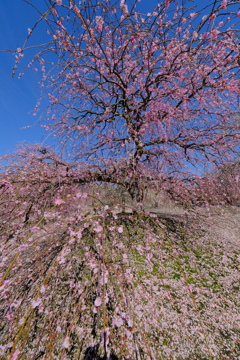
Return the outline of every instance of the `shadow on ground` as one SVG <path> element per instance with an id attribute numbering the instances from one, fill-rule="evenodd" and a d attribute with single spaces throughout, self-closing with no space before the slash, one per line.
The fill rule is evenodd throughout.
<path id="1" fill-rule="evenodd" d="M 98 353 L 99 345 L 94 345 L 96 346 L 91 346 L 87 348 L 85 353 L 84 360 L 107 360 L 107 357 L 105 356 L 102 357 L 98 355 Z M 119 360 L 119 359 L 116 355 L 112 354 L 111 353 L 109 360 Z"/>

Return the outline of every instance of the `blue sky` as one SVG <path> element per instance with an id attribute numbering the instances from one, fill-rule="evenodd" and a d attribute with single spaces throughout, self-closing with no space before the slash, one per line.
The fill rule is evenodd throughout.
<path id="1" fill-rule="evenodd" d="M 40 92 L 38 84 L 39 79 L 31 69 L 19 80 L 17 75 L 11 77 L 12 68 L 14 65 L 14 55 L 7 52 L 0 52 L 0 126 L 0 156 L 13 152 L 16 145 L 23 142 L 30 143 L 41 142 L 43 133 L 42 129 L 34 124 L 37 119 L 30 114 L 39 98 Z M 38 14 L 28 5 L 21 0 L 13 0 L 9 1 L 5 0 L 0 2 L 0 50 L 9 49 L 13 50 L 22 46 L 27 35 L 27 29 L 33 25 L 38 18 Z M 20 129 L 28 125 L 33 125 L 31 129 Z M 44 0 L 35 0 L 36 4 Z"/>

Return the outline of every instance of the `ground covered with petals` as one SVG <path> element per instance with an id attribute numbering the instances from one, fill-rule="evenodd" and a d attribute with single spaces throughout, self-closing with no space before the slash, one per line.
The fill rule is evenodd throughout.
<path id="1" fill-rule="evenodd" d="M 61 204 L 59 204 L 58 219 L 50 213 L 36 227 L 29 223 L 19 237 L 16 232 L 7 237 L 3 232 L 1 239 L 1 271 L 3 278 L 1 289 L 1 342 L 0 353 L 2 359 L 111 359 L 115 360 L 136 359 L 195 359 L 234 360 L 240 355 L 239 296 L 240 291 L 239 254 L 240 247 L 239 232 L 240 210 L 234 207 L 228 209 L 212 208 L 210 216 L 201 211 L 197 216 L 187 215 L 155 214 L 144 212 L 120 212 L 107 206 L 86 214 L 61 217 Z"/>

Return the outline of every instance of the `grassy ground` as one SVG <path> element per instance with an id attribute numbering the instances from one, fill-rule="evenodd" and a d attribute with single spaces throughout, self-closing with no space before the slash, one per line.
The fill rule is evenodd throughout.
<path id="1" fill-rule="evenodd" d="M 95 205 L 95 211 L 89 211 L 84 215 L 80 212 L 67 216 L 59 211 L 58 216 L 49 214 L 35 229 L 31 223 L 25 230 L 25 238 L 19 238 L 15 235 L 7 239 L 2 235 L 1 272 L 5 279 L 1 287 L 1 342 L 0 353 L 2 359 L 77 359 L 84 360 L 102 359 L 123 360 L 127 359 L 226 360 L 240 359 L 240 271 L 240 208 L 213 207 L 208 214 L 205 209 L 197 211 L 197 215 L 166 203 L 164 207 L 148 202 L 150 212 L 140 210 L 123 212 L 121 206 L 104 208 Z"/>

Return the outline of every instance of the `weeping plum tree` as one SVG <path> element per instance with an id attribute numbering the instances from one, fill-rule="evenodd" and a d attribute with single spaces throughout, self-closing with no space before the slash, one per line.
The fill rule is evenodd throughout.
<path id="1" fill-rule="evenodd" d="M 224 360 L 235 359 L 239 354 L 239 311 L 237 295 L 239 288 L 239 274 L 236 269 L 239 260 L 237 222 L 230 216 L 231 236 L 226 235 L 225 218 L 221 220 L 219 238 L 199 236 L 192 220 L 185 226 L 183 218 L 178 223 L 139 210 L 130 214 L 120 213 L 100 197 L 84 188 L 86 183 L 103 182 L 120 184 L 134 197 L 141 200 L 144 187 L 156 183 L 176 197 L 187 200 L 195 194 L 202 201 L 212 196 L 213 183 L 220 195 L 230 183 L 239 188 L 239 167 L 236 161 L 239 150 L 239 122 L 237 117 L 239 96 L 239 60 L 238 20 L 240 16 L 238 2 L 210 0 L 200 10 L 198 1 L 163 1 L 144 12 L 145 1 L 103 1 L 45 0 L 41 5 L 39 21 L 29 31 L 27 41 L 16 53 L 15 73 L 28 49 L 34 49 L 30 39 L 41 21 L 45 24 L 48 36 L 28 66 L 35 69 L 39 66 L 43 74 L 42 85 L 50 103 L 44 114 L 44 125 L 49 133 L 57 136 L 63 152 L 59 155 L 50 147 L 37 146 L 21 147 L 16 154 L 3 157 L 7 162 L 0 167 L 0 290 L 0 319 L 1 337 L 0 354 L 3 360 L 34 359 L 127 360 L 199 359 Z M 200 177 L 199 172 L 210 165 L 223 166 L 215 174 L 214 181 Z M 93 215 L 89 198 L 101 204 Z M 236 195 L 229 192 L 224 198 L 230 199 Z M 23 0 L 35 8 L 35 1 Z M 201 226 L 209 227 L 206 220 Z"/>
<path id="2" fill-rule="evenodd" d="M 137 1 L 99 1 L 91 0 L 81 1 L 45 1 L 47 8 L 41 14 L 39 22 L 29 30 L 27 41 L 17 52 L 15 69 L 28 48 L 28 44 L 40 21 L 44 22 L 48 38 L 29 66 L 34 67 L 38 62 L 43 74 L 43 86 L 50 102 L 47 112 L 44 117 L 46 130 L 57 136 L 66 156 L 89 165 L 89 180 L 117 182 L 125 186 L 132 196 L 141 200 L 144 182 L 156 179 L 161 175 L 166 180 L 191 178 L 191 174 L 209 165 L 216 165 L 237 156 L 239 149 L 239 124 L 235 117 L 239 104 L 239 7 L 236 1 L 206 1 L 201 9 L 195 1 L 163 1 L 148 8 L 148 14 L 144 13 L 145 3 Z M 34 2 L 23 0 L 34 7 Z M 80 173 L 78 179 L 83 180 Z"/>

